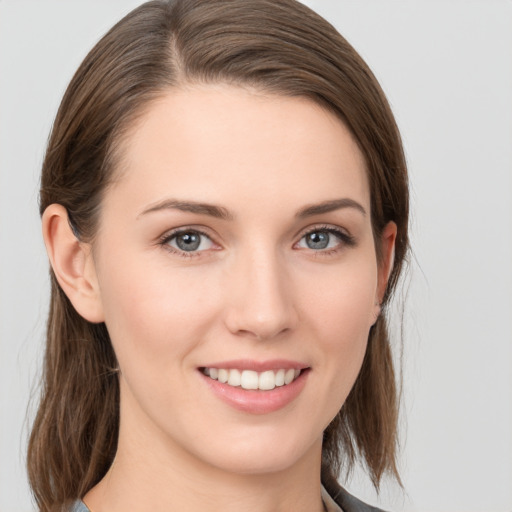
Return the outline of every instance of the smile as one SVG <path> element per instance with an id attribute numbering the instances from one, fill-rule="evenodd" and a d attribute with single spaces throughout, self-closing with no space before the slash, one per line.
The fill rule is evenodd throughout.
<path id="1" fill-rule="evenodd" d="M 272 390 L 277 387 L 287 386 L 300 376 L 302 370 L 296 369 L 284 369 L 270 370 L 259 372 L 252 370 L 245 370 L 217 368 L 203 368 L 202 373 L 212 379 L 233 387 L 239 387 L 246 390 L 261 390 L 265 391 Z"/>

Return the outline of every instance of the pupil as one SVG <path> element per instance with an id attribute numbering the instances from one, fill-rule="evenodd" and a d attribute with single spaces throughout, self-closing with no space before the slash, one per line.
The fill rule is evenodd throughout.
<path id="1" fill-rule="evenodd" d="M 307 240 L 307 244 L 309 248 L 314 249 L 323 249 L 327 247 L 329 242 L 329 234 L 324 232 L 315 232 L 308 235 Z"/>
<path id="2" fill-rule="evenodd" d="M 178 246 L 181 250 L 188 251 L 193 251 L 197 249 L 200 244 L 200 235 L 193 233 L 185 233 L 179 236 L 178 235 L 176 242 Z"/>

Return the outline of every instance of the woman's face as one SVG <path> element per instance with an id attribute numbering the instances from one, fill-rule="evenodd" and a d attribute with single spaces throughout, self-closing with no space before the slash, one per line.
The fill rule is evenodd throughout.
<path id="1" fill-rule="evenodd" d="M 371 225 L 369 188 L 363 158 L 349 132 L 337 118 L 307 99 L 265 95 L 219 84 L 174 91 L 151 105 L 123 143 L 117 181 L 105 193 L 94 251 L 94 263 L 103 314 L 119 362 L 121 393 L 121 434 L 150 456 L 169 455 L 233 472 L 260 473 L 285 469 L 308 457 L 318 458 L 323 431 L 343 404 L 361 367 L 370 327 L 375 321 L 386 272 L 378 268 Z M 383 241 L 385 255 L 391 252 L 395 231 L 391 230 Z"/>

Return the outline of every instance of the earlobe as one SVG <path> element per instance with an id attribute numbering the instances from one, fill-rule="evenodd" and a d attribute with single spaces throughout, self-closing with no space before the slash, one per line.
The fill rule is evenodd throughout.
<path id="1" fill-rule="evenodd" d="M 43 237 L 50 262 L 59 284 L 79 314 L 88 321 L 95 323 L 104 322 L 101 300 L 94 262 L 92 257 L 90 245 L 79 241 L 73 232 L 68 217 L 67 211 L 62 205 L 52 204 L 46 208 L 42 218 Z"/>

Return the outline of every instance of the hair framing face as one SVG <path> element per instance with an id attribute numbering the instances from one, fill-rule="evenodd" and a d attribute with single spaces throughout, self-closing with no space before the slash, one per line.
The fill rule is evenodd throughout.
<path id="1" fill-rule="evenodd" d="M 295 0 L 223 0 L 152 1 L 138 7 L 114 26 L 89 53 L 69 84 L 56 117 L 43 164 L 40 197 L 40 213 L 55 202 L 67 209 L 72 226 L 82 241 L 93 241 L 101 208 L 102 194 L 121 172 L 122 156 L 119 151 L 124 135 L 150 104 L 170 89 L 196 84 L 230 84 L 278 95 L 306 97 L 338 116 L 351 132 L 364 157 L 370 187 L 372 228 L 376 241 L 387 222 L 395 222 L 398 228 L 394 263 L 382 305 L 383 311 L 371 330 L 362 369 L 348 399 L 324 434 L 322 480 L 329 487 L 343 462 L 349 467 L 361 455 L 376 486 L 386 471 L 398 476 L 396 463 L 398 402 L 395 376 L 386 324 L 386 304 L 396 286 L 408 248 L 408 188 L 406 166 L 398 129 L 384 95 L 371 71 L 351 46 L 328 22 Z M 32 429 L 28 454 L 29 477 L 37 501 L 42 510 L 58 510 L 60 505 L 85 493 L 105 474 L 115 455 L 119 420 L 119 391 L 115 356 L 104 324 L 88 322 L 76 312 L 53 275 L 41 404 Z"/>

